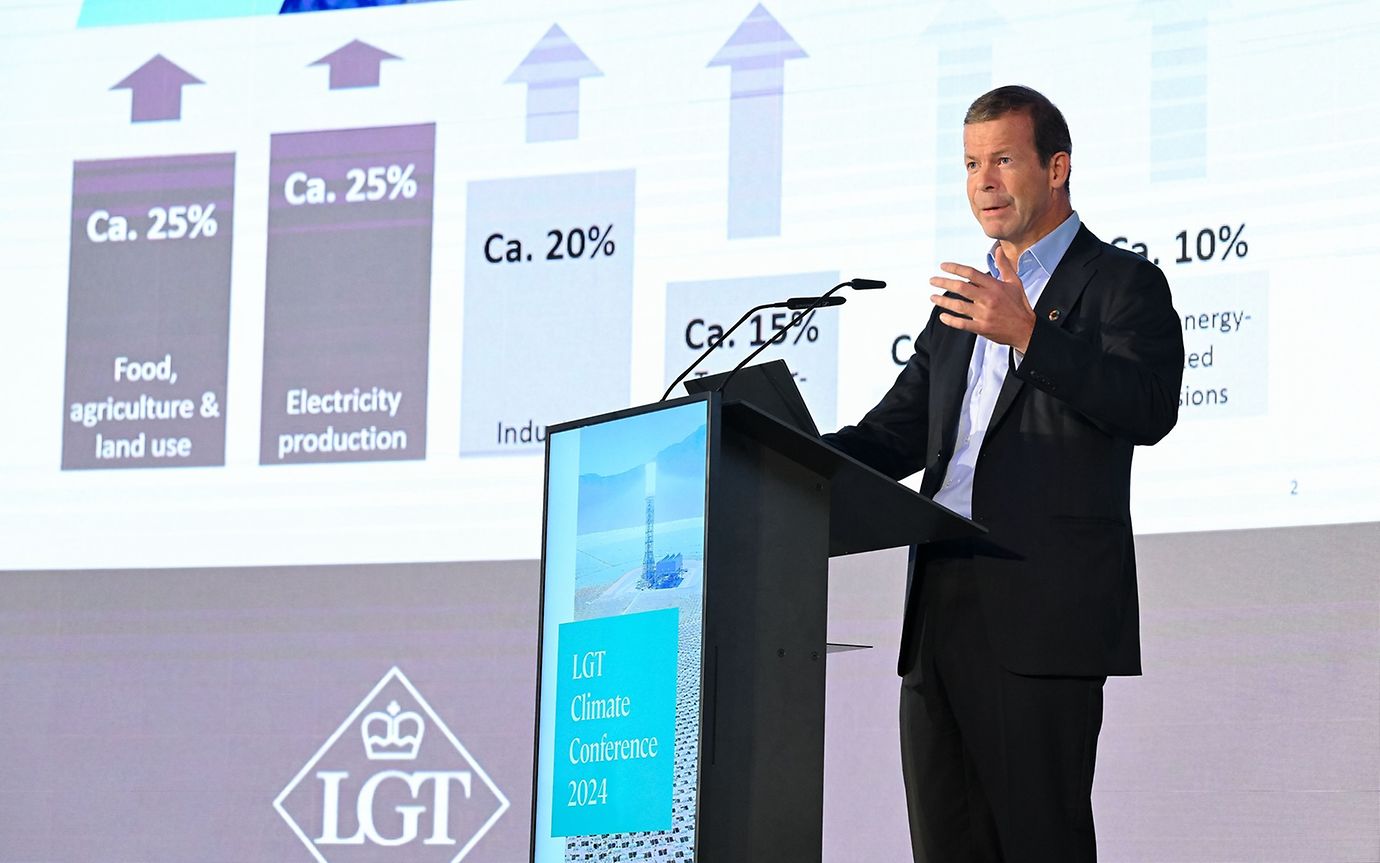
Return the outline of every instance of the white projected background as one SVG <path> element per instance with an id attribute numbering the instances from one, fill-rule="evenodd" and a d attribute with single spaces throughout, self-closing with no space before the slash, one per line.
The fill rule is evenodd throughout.
<path id="1" fill-rule="evenodd" d="M 819 292 L 852 275 L 888 280 L 887 291 L 850 295 L 762 356 L 786 358 L 823 428 L 857 419 L 894 379 L 930 309 L 928 279 L 944 259 L 980 264 L 987 245 L 963 198 L 960 117 L 973 97 L 1004 82 L 1034 85 L 1061 106 L 1073 131 L 1072 202 L 1090 230 L 1155 260 L 1170 278 L 1188 352 L 1177 430 L 1137 456 L 1132 505 L 1140 546 L 1147 677 L 1110 684 L 1096 802 L 1106 860 L 1380 860 L 1380 417 L 1372 323 L 1380 318 L 1376 143 L 1380 140 L 1380 7 L 1368 2 L 767 2 L 506 3 L 470 0 L 275 16 L 279 3 L 207 3 L 199 21 L 179 3 L 0 3 L 0 297 L 0 370 L 0 722 L 39 736 L 15 769 L 0 771 L 0 861 L 201 857 L 215 794 L 162 820 L 153 805 L 187 779 L 178 755 L 215 743 L 245 755 L 195 768 L 230 795 L 216 829 L 260 831 L 221 846 L 225 859 L 351 859 L 291 825 L 313 816 L 285 787 L 321 747 L 366 696 L 425 699 L 460 745 L 437 770 L 493 765 L 483 801 L 459 803 L 454 827 L 468 861 L 525 856 L 545 425 L 654 400 L 715 332 L 757 302 Z M 900 859 L 907 844 L 896 756 L 894 656 L 905 557 L 890 552 L 836 564 L 829 635 L 878 648 L 831 658 L 826 860 Z M 752 321 L 705 370 L 727 369 L 779 325 L 768 314 Z M 138 780 L 82 790 L 81 765 L 118 763 Z M 64 834 L 61 813 L 85 807 L 88 821 Z"/>

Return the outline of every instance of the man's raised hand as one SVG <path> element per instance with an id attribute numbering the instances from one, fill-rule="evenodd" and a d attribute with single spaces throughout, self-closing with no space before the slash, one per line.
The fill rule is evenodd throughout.
<path id="1" fill-rule="evenodd" d="M 936 288 L 959 295 L 962 299 L 935 294 L 930 299 L 945 311 L 940 314 L 940 321 L 951 328 L 973 332 L 997 343 L 1007 345 L 1022 353 L 1026 352 L 1035 324 L 1035 315 L 1016 270 L 1002 245 L 998 242 L 995 258 L 1001 279 L 995 278 L 986 272 L 964 265 L 948 262 L 942 263 L 940 269 L 959 278 L 932 277 L 929 283 Z M 967 315 L 968 319 L 956 316 Z"/>

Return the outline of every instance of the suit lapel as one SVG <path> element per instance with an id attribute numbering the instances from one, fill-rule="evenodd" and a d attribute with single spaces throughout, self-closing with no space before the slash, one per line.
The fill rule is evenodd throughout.
<path id="1" fill-rule="evenodd" d="M 1069 318 L 1069 313 L 1096 272 L 1095 260 L 1101 253 L 1101 242 L 1084 226 L 1080 226 L 1076 236 L 1042 292 L 1034 310 L 1038 321 L 1047 321 L 1061 329 Z M 989 441 L 1025 383 L 1019 375 L 1008 373 L 993 409 L 985 441 Z"/>

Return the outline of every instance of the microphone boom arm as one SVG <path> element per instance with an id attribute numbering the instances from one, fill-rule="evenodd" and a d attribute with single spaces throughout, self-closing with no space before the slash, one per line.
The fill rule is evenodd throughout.
<path id="1" fill-rule="evenodd" d="M 817 298 L 812 304 L 796 313 L 788 324 L 771 337 L 767 339 L 743 360 L 735 366 L 724 380 L 716 387 L 716 391 L 724 391 L 728 384 L 737 373 L 769 346 L 776 342 L 778 338 L 784 339 L 784 334 L 809 314 L 826 303 L 835 293 L 843 288 L 852 284 L 852 279 L 838 284 Z"/>
<path id="2" fill-rule="evenodd" d="M 784 305 L 778 301 L 755 306 L 743 314 L 738 321 L 719 337 L 687 368 L 671 383 L 658 401 L 665 401 L 675 387 L 679 384 L 705 359 L 716 349 L 725 342 L 732 333 L 755 313 L 769 308 L 773 308 Z"/>

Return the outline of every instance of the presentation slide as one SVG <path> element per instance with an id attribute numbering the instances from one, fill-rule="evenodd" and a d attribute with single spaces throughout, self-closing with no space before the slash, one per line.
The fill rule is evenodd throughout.
<path id="1" fill-rule="evenodd" d="M 1095 801 L 1104 858 L 1131 861 L 1380 861 L 1380 407 L 1369 328 L 1380 316 L 1376 143 L 1380 135 L 1380 5 L 1366 0 L 1089 0 L 1078 4 L 1005 0 L 621 0 L 47 0 L 0 3 L 0 370 L 0 724 L 0 861 L 509 861 L 527 859 L 533 813 L 549 812 L 539 859 L 599 859 L 612 835 L 624 860 L 692 859 L 677 825 L 614 816 L 618 770 L 664 769 L 665 759 L 564 766 L 532 748 L 539 704 L 664 702 L 620 678 L 619 644 L 689 638 L 688 603 L 624 607 L 620 580 L 646 578 L 644 532 L 655 525 L 653 575 L 669 598 L 701 579 L 678 472 L 624 441 L 579 448 L 570 489 L 564 605 L 540 605 L 540 566 L 551 426 L 651 403 L 707 346 L 723 343 L 693 374 L 722 373 L 764 344 L 761 360 L 785 359 L 821 431 L 854 422 L 881 397 L 912 353 L 942 261 L 981 265 L 989 247 L 965 196 L 961 119 L 972 100 L 999 84 L 1026 83 L 1051 97 L 1072 127 L 1071 204 L 1095 235 L 1154 262 L 1166 274 L 1187 348 L 1176 429 L 1135 456 L 1131 507 L 1141 555 L 1145 680 L 1112 682 Z M 908 849 L 896 750 L 894 658 L 905 551 L 846 561 L 831 588 L 830 639 L 876 646 L 830 657 L 825 860 L 902 860 Z M 790 312 L 761 310 L 726 340 L 724 330 L 755 304 L 820 294 L 851 276 L 887 280 L 782 332 Z M 607 718 L 610 739 L 657 738 L 674 754 L 673 800 L 685 797 L 681 734 Z M 537 679 L 539 637 L 546 662 L 607 651 L 606 678 Z M 585 500 L 616 494 L 616 515 L 595 516 Z M 605 790 L 610 807 L 564 806 Z"/>
<path id="2" fill-rule="evenodd" d="M 1380 131 L 1361 82 L 1375 63 L 1366 37 L 1380 13 L 1363 2 L 1310 10 L 1287 4 L 1099 3 L 1073 9 L 963 3 L 533 5 L 516 14 L 499 3 L 454 0 L 306 13 L 312 4 L 87 1 L 4 9 L 6 104 L 0 173 L 9 192 L 0 247 L 10 305 L 0 349 L 19 408 L 0 430 L 10 502 L 0 532 L 9 565 L 39 567 L 313 563 L 396 559 L 391 537 L 409 535 L 405 557 L 434 560 L 535 558 L 545 426 L 649 401 L 751 305 L 824 290 L 852 275 L 886 279 L 890 287 L 815 312 L 762 355 L 787 360 L 821 429 L 853 421 L 875 402 L 908 358 L 942 260 L 980 264 L 988 247 L 964 199 L 960 120 L 968 101 L 1000 82 L 1023 81 L 1053 95 L 1073 128 L 1073 204 L 1091 231 L 1156 262 L 1169 276 L 1187 347 L 1178 429 L 1137 459 L 1134 519 L 1142 534 L 1380 520 L 1380 459 L 1370 441 L 1380 410 L 1364 383 L 1370 347 L 1338 325 L 1380 314 L 1380 296 L 1350 275 L 1376 251 L 1376 218 L 1338 164 Z M 695 372 L 721 372 L 776 335 L 788 314 L 759 312 Z M 94 471 L 202 467 L 107 481 Z M 293 535 L 290 550 L 244 536 Z"/>

